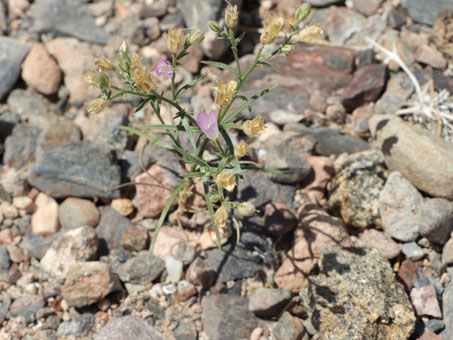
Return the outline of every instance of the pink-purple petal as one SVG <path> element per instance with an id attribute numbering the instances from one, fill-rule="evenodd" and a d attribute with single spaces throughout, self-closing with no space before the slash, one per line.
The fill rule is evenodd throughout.
<path id="1" fill-rule="evenodd" d="M 166 78 L 170 78 L 173 74 L 174 71 L 170 62 L 166 60 L 160 60 L 157 64 L 155 68 L 156 73 L 160 76 L 162 76 Z"/>
<path id="2" fill-rule="evenodd" d="M 196 122 L 199 127 L 201 130 L 208 138 L 213 139 L 217 138 L 218 134 L 218 132 L 217 111 L 213 111 L 209 114 L 204 113 L 206 112 L 200 112 L 197 116 Z"/>

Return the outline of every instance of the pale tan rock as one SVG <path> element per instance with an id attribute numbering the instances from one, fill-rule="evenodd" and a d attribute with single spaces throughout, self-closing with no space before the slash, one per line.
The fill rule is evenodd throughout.
<path id="1" fill-rule="evenodd" d="M 96 255 L 98 244 L 98 239 L 95 230 L 91 227 L 86 226 L 68 231 L 53 243 L 41 260 L 41 268 L 54 277 L 61 279 L 65 279 L 69 271 L 69 267 L 74 263 L 86 261 L 93 259 Z"/>
<path id="2" fill-rule="evenodd" d="M 205 250 L 218 247 L 217 241 L 216 234 L 213 227 L 209 227 L 204 230 L 201 235 L 199 241 L 200 246 L 201 244 L 201 249 Z M 219 228 L 220 239 L 221 245 L 225 244 L 231 236 L 232 232 L 231 224 L 227 223 L 224 228 Z"/>
<path id="3" fill-rule="evenodd" d="M 51 95 L 57 93 L 62 77 L 62 73 L 56 61 L 51 57 L 44 44 L 40 43 L 36 43 L 31 49 L 22 65 L 22 77 L 29 86 L 33 87 L 38 91 L 46 95 Z"/>
<path id="4" fill-rule="evenodd" d="M 44 236 L 52 235 L 58 231 L 60 227 L 58 219 L 58 203 L 52 198 L 41 192 L 37 197 L 35 201 L 37 208 L 31 218 L 31 225 L 32 233 L 39 235 Z"/>
<path id="5" fill-rule="evenodd" d="M 111 207 L 121 214 L 123 216 L 127 216 L 131 214 L 134 210 L 134 207 L 130 199 L 125 198 L 122 198 L 118 199 L 113 199 L 111 203 Z"/>
<path id="6" fill-rule="evenodd" d="M 59 207 L 58 211 L 58 215 L 61 226 L 64 229 L 74 229 L 79 227 L 84 226 L 96 227 L 98 223 L 100 218 L 100 214 L 96 206 L 93 202 L 85 199 L 69 197 Z"/>
<path id="7" fill-rule="evenodd" d="M 329 158 L 320 156 L 307 156 L 307 162 L 311 165 L 312 169 L 311 173 L 304 181 L 302 185 L 303 189 L 313 201 L 318 203 L 322 205 L 325 201 L 325 196 L 327 184 L 333 175 L 334 173 L 334 167 L 333 163 Z"/>

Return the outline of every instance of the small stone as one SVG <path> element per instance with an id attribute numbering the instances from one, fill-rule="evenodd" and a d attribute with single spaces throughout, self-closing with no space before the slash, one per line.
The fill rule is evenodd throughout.
<path id="1" fill-rule="evenodd" d="M 294 212 L 289 209 L 284 203 L 276 202 L 271 202 L 266 205 L 264 211 L 264 224 L 265 230 L 273 235 L 278 236 L 282 236 L 286 234 L 296 228 L 298 222 Z"/>
<path id="2" fill-rule="evenodd" d="M 17 208 L 10 203 L 3 201 L 0 205 L 0 211 L 6 219 L 14 219 L 18 217 L 19 213 Z"/>
<path id="3" fill-rule="evenodd" d="M 399 280 L 403 283 L 407 290 L 410 290 L 414 286 L 413 281 L 417 276 L 417 269 L 421 266 L 422 262 L 420 261 L 415 262 L 409 259 L 405 259 L 401 264 L 399 268 L 397 276 Z"/>
<path id="4" fill-rule="evenodd" d="M 122 340 L 126 339 L 143 340 L 164 340 L 164 337 L 145 321 L 136 316 L 129 315 L 112 319 L 104 328 L 103 327 L 94 339 L 97 340 Z"/>
<path id="5" fill-rule="evenodd" d="M 21 70 L 20 68 L 23 60 L 26 56 L 31 46 L 25 44 L 17 40 L 8 38 L 3 38 L 0 42 L 0 62 L 2 65 L 0 72 L 0 100 L 13 88 L 17 81 L 20 75 Z"/>
<path id="6" fill-rule="evenodd" d="M 109 265 L 101 262 L 91 261 L 93 262 L 74 263 L 69 268 L 65 284 L 62 288 L 62 296 L 67 302 L 69 307 L 76 307 L 78 308 L 91 305 L 91 304 L 95 303 L 114 291 L 121 290 L 121 285 L 117 277 L 112 272 Z"/>
<path id="7" fill-rule="evenodd" d="M 55 60 L 50 55 L 45 47 L 43 43 L 35 43 L 22 64 L 22 77 L 27 84 L 45 95 L 51 95 L 57 92 L 62 78 L 62 74 Z"/>
<path id="8" fill-rule="evenodd" d="M 287 305 L 291 298 L 291 294 L 288 290 L 265 288 L 259 288 L 254 290 L 249 299 L 249 310 L 255 313 L 256 315 L 266 317 L 273 317 L 278 315 L 282 312 L 283 308 Z"/>
<path id="9" fill-rule="evenodd" d="M 368 20 L 361 14 L 349 8 L 333 6 L 327 9 L 320 23 L 330 42 L 340 44 L 344 44 L 351 39 L 354 32 L 360 27 L 362 30 Z"/>
<path id="10" fill-rule="evenodd" d="M 350 83 L 344 90 L 341 97 L 342 104 L 348 112 L 352 112 L 356 108 L 361 106 L 367 103 L 375 101 L 379 96 L 385 87 L 387 74 L 385 65 L 379 64 L 371 64 L 363 67 L 356 71 Z"/>
<path id="11" fill-rule="evenodd" d="M 453 230 L 453 202 L 440 198 L 426 199 L 420 208 L 420 234 L 425 237 L 431 242 L 441 244 L 441 245 L 445 244 L 450 237 L 450 235 Z"/>
<path id="12" fill-rule="evenodd" d="M 449 265 L 453 264 L 453 238 L 450 238 L 444 246 L 443 248 L 442 255 L 442 263 L 445 265 Z"/>
<path id="13" fill-rule="evenodd" d="M 186 233 L 178 228 L 165 227 L 165 226 L 160 229 L 153 251 L 153 254 L 159 258 L 164 259 L 169 256 L 173 256 L 172 251 L 180 242 L 186 242 Z"/>
<path id="14" fill-rule="evenodd" d="M 58 215 L 60 223 L 62 228 L 67 230 L 72 229 L 78 228 L 84 226 L 96 227 L 99 222 L 100 214 L 94 203 L 90 201 L 85 199 L 75 198 L 70 197 L 65 200 L 58 208 Z"/>
<path id="15" fill-rule="evenodd" d="M 4 230 L 0 230 L 0 243 L 3 244 L 11 244 L 13 241 L 13 235 L 11 229 L 2 229 Z"/>
<path id="16" fill-rule="evenodd" d="M 36 319 L 35 314 L 37 310 L 45 305 L 45 300 L 42 295 L 28 295 L 19 298 L 14 301 L 10 307 L 10 311 L 13 316 L 20 316 L 24 318 L 25 324 L 32 322 Z"/>
<path id="17" fill-rule="evenodd" d="M 183 264 L 182 262 L 171 257 L 167 257 L 165 260 L 165 267 L 168 275 L 171 281 L 171 282 L 176 283 L 181 279 L 181 277 L 183 269 Z"/>
<path id="18" fill-rule="evenodd" d="M 175 340 L 197 340 L 198 338 L 198 334 L 197 329 L 194 323 L 180 322 L 178 326 L 173 332 L 173 334 L 175 338 Z"/>
<path id="19" fill-rule="evenodd" d="M 12 132 L 12 134 L 7 137 L 4 144 L 5 150 L 3 156 L 3 163 L 13 167 L 19 168 L 30 164 L 35 160 L 37 144 L 36 141 L 39 137 L 42 131 L 39 127 L 24 123 L 20 123 L 15 126 Z"/>
<path id="20" fill-rule="evenodd" d="M 411 183 L 398 172 L 392 172 L 388 178 L 386 183 L 379 196 L 379 208 L 381 216 L 383 230 L 396 239 L 404 242 L 415 241 L 419 235 L 420 224 L 419 219 L 420 211 L 423 201 L 423 197 Z"/>
<path id="21" fill-rule="evenodd" d="M 68 231 L 58 238 L 52 245 L 41 260 L 41 267 L 51 275 L 62 279 L 66 278 L 69 271 L 69 267 L 76 262 L 92 260 L 96 255 L 98 247 L 98 241 L 96 233 L 92 227 L 85 226 Z"/>
<path id="22" fill-rule="evenodd" d="M 181 241 L 173 246 L 171 249 L 170 253 L 171 257 L 172 257 L 180 261 L 185 265 L 192 263 L 195 258 L 197 254 L 197 252 L 194 246 L 185 242 Z"/>
<path id="23" fill-rule="evenodd" d="M 33 200 L 30 197 L 26 196 L 16 196 L 18 197 L 13 197 L 13 201 L 12 202 L 13 206 L 20 210 L 24 210 L 28 212 L 29 211 L 33 212 L 34 210 L 35 209 Z"/>
<path id="24" fill-rule="evenodd" d="M 11 244 L 7 246 L 8 254 L 9 252 L 9 257 L 12 262 L 19 263 L 24 262 L 24 254 L 21 248 L 16 245 L 12 244 Z"/>
<path id="25" fill-rule="evenodd" d="M 185 280 L 182 280 L 178 282 L 177 287 L 177 298 L 181 301 L 185 301 L 189 299 L 193 296 L 197 294 L 198 290 L 197 290 L 196 286 Z"/>
<path id="26" fill-rule="evenodd" d="M 408 14 L 415 22 L 420 23 L 427 25 L 432 26 L 436 18 L 437 14 L 443 10 L 451 9 L 452 4 L 451 0 L 438 0 L 430 1 L 429 3 L 422 0 L 403 0 L 401 4 L 403 8 L 407 10 Z"/>
<path id="27" fill-rule="evenodd" d="M 396 242 L 388 235 L 382 232 L 375 229 L 367 229 L 359 235 L 359 245 L 363 247 L 375 248 L 379 253 L 385 257 L 390 260 L 396 258 L 400 254 L 401 250 L 401 246 Z"/>
<path id="28" fill-rule="evenodd" d="M 427 329 L 426 328 L 423 332 L 422 336 L 417 338 L 417 340 L 444 340 L 444 338 L 431 331 Z"/>
<path id="29" fill-rule="evenodd" d="M 32 233 L 43 236 L 51 235 L 55 233 L 59 230 L 60 226 L 58 218 L 58 203 L 52 198 L 48 196 L 43 193 L 40 193 L 35 201 L 37 208 L 33 214 L 31 218 L 31 225 Z"/>
<path id="30" fill-rule="evenodd" d="M 61 336 L 69 336 L 82 337 L 87 336 L 94 324 L 94 318 L 92 314 L 85 313 L 81 315 L 73 317 L 71 321 L 61 323 L 58 327 L 57 334 Z"/>
<path id="31" fill-rule="evenodd" d="M 199 257 L 198 256 L 190 265 L 187 270 L 186 275 L 187 280 L 195 285 L 199 285 L 203 287 L 203 289 L 209 289 L 214 283 L 217 275 L 213 267 L 210 266 L 206 261 Z"/>
<path id="32" fill-rule="evenodd" d="M 102 254 L 107 254 L 113 250 L 122 248 L 122 242 L 124 233 L 129 227 L 133 226 L 132 222 L 127 218 L 121 215 L 115 210 L 109 206 L 103 206 L 99 208 L 101 216 L 98 226 L 96 228 L 96 232 L 100 241 L 101 245 L 101 249 L 100 250 Z"/>
<path id="33" fill-rule="evenodd" d="M 315 202 L 324 203 L 327 185 L 334 173 L 334 167 L 333 163 L 329 158 L 320 156 L 307 156 L 307 161 L 311 164 L 312 170 L 308 176 L 304 180 L 301 184 L 304 192 Z"/>
<path id="34" fill-rule="evenodd" d="M 296 340 L 301 339 L 305 332 L 305 329 L 300 319 L 291 315 L 289 312 L 284 312 L 277 323 L 275 324 L 273 329 L 273 333 L 277 340 Z"/>
<path id="35" fill-rule="evenodd" d="M 440 309 L 435 290 L 433 285 L 424 285 L 424 286 L 412 288 L 410 295 L 411 301 L 418 316 L 431 316 L 437 318 L 442 318 L 442 313 Z"/>
<path id="36" fill-rule="evenodd" d="M 123 216 L 127 216 L 131 214 L 134 210 L 134 207 L 130 199 L 124 198 L 120 199 L 116 199 L 112 200 L 111 205 L 111 207 L 117 211 Z"/>
<path id="37" fill-rule="evenodd" d="M 133 257 L 129 259 L 123 264 L 119 267 L 117 273 L 120 278 L 123 282 L 139 284 L 145 285 L 153 281 L 159 277 L 163 271 L 165 267 L 165 262 L 159 258 L 149 254 L 147 251 L 141 251 L 138 256 Z"/>
<path id="38" fill-rule="evenodd" d="M 401 248 L 402 251 L 404 255 L 414 261 L 416 261 L 422 259 L 425 255 L 422 248 L 415 242 L 410 242 L 408 243 L 404 243 Z"/>
<path id="39" fill-rule="evenodd" d="M 396 9 L 392 8 L 388 11 L 387 16 L 387 25 L 392 28 L 398 30 L 406 23 L 406 16 Z"/>
<path id="40" fill-rule="evenodd" d="M 143 227 L 139 225 L 135 225 L 127 228 L 124 232 L 122 238 L 122 245 L 126 250 L 135 251 L 140 251 L 144 250 L 148 247 L 149 239 L 149 235 L 147 230 Z"/>
<path id="41" fill-rule="evenodd" d="M 447 62 L 442 55 L 434 46 L 426 45 L 422 45 L 417 48 L 414 54 L 415 60 L 420 63 L 426 64 L 434 68 L 445 69 Z"/>
<path id="42" fill-rule="evenodd" d="M 353 0 L 353 5 L 355 9 L 359 12 L 368 16 L 369 16 L 376 12 L 377 10 L 380 6 L 383 0 L 371 0 L 367 1 L 357 0 Z"/>
<path id="43" fill-rule="evenodd" d="M 8 251 L 6 246 L 2 244 L 0 244 L 0 271 L 7 270 L 9 269 L 10 265 L 10 260 Z"/>

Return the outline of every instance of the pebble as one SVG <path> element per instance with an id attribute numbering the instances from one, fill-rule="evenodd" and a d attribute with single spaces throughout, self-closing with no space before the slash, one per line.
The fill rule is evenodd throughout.
<path id="1" fill-rule="evenodd" d="M 58 217 L 61 227 L 66 230 L 80 228 L 78 227 L 85 226 L 95 227 L 99 224 L 100 214 L 94 203 L 88 200 L 84 199 L 69 197 L 63 201 L 58 208 Z"/>
<path id="2" fill-rule="evenodd" d="M 123 340 L 132 338 L 136 340 L 164 340 L 163 336 L 144 320 L 135 316 L 130 315 L 115 318 L 110 321 L 104 328 L 103 327 L 95 338 L 95 340 Z"/>
<path id="3" fill-rule="evenodd" d="M 15 126 L 11 135 L 6 138 L 5 143 L 5 151 L 3 157 L 4 164 L 18 168 L 26 166 L 35 161 L 37 143 L 36 142 L 42 131 L 39 127 L 29 125 L 29 124 L 22 123 Z"/>
<path id="4" fill-rule="evenodd" d="M 85 226 L 68 231 L 59 237 L 46 252 L 44 256 L 40 261 L 42 269 L 58 279 L 65 279 L 69 272 L 69 267 L 76 262 L 92 260 L 96 255 L 98 247 L 98 239 L 96 233 L 92 227 Z"/>
<path id="5" fill-rule="evenodd" d="M 415 126 L 410 126 L 397 116 L 377 115 L 373 115 L 369 121 L 370 130 L 376 142 L 384 154 L 387 167 L 392 171 L 398 171 L 417 188 L 433 197 L 445 198 L 451 200 L 453 199 L 453 189 L 449 183 L 453 183 L 453 149 L 450 142 L 442 139 L 432 134 L 426 130 Z"/>
<path id="6" fill-rule="evenodd" d="M 449 265 L 453 264 L 453 238 L 450 238 L 446 243 L 443 248 L 442 255 L 442 263 L 445 265 Z"/>
<path id="7" fill-rule="evenodd" d="M 358 239 L 359 245 L 364 247 L 375 248 L 381 255 L 390 260 L 396 258 L 401 252 L 401 246 L 396 242 L 387 234 L 381 231 L 374 229 L 368 229 L 361 232 Z"/>
<path id="8" fill-rule="evenodd" d="M 437 300 L 437 296 L 433 285 L 426 285 L 419 287 L 415 287 L 411 290 L 410 295 L 411 301 L 418 316 L 431 316 L 437 318 L 442 318 L 442 313 L 439 304 Z"/>
<path id="9" fill-rule="evenodd" d="M 176 283 L 180 280 L 182 275 L 183 269 L 183 263 L 180 261 L 171 257 L 167 257 L 165 260 L 165 267 L 168 275 L 171 281 L 171 282 Z"/>
<path id="10" fill-rule="evenodd" d="M 122 248 L 123 233 L 130 227 L 133 226 L 132 222 L 127 218 L 121 215 L 115 210 L 109 206 L 104 206 L 99 208 L 99 210 L 101 217 L 97 227 L 96 228 L 96 232 L 100 241 L 100 248 L 101 254 L 105 255 L 112 251 L 112 250 Z"/>
<path id="11" fill-rule="evenodd" d="M 380 6 L 383 0 L 376 0 L 364 1 L 366 2 L 359 0 L 353 0 L 353 5 L 356 10 L 361 13 L 367 16 L 369 16 L 376 12 Z"/>
<path id="12" fill-rule="evenodd" d="M 40 43 L 35 43 L 22 64 L 22 77 L 28 86 L 35 88 L 38 91 L 46 95 L 52 95 L 57 93 L 62 77 L 62 73 L 58 65 L 48 52 L 44 44 Z"/>
<path id="13" fill-rule="evenodd" d="M 10 266 L 10 260 L 8 251 L 6 246 L 2 244 L 0 244 L 0 270 L 8 270 Z"/>
<path id="14" fill-rule="evenodd" d="M 6 246 L 9 254 L 9 257 L 12 262 L 19 263 L 24 262 L 24 254 L 22 250 L 19 246 L 12 244 Z"/>
<path id="15" fill-rule="evenodd" d="M 395 112 L 403 107 L 404 103 L 414 91 L 414 87 L 413 85 L 404 72 L 399 72 L 395 74 L 392 73 L 386 85 L 386 90 L 376 102 L 374 108 L 374 112 L 381 114 L 385 114 L 387 112 Z"/>
<path id="16" fill-rule="evenodd" d="M 141 251 L 138 256 L 133 257 L 129 259 L 123 264 L 119 267 L 117 273 L 121 280 L 128 283 L 141 284 L 145 285 L 153 281 L 159 277 L 163 271 L 165 267 L 165 262 L 159 258 L 149 254 L 147 251 Z"/>
<path id="17" fill-rule="evenodd" d="M 264 225 L 265 231 L 270 233 L 275 236 L 280 236 L 284 235 L 293 230 L 297 227 L 298 221 L 296 216 L 294 212 L 290 209 L 283 203 L 277 202 L 271 202 L 266 205 L 264 211 Z"/>
<path id="18" fill-rule="evenodd" d="M 185 278 L 192 284 L 201 286 L 204 289 L 208 289 L 214 285 L 217 274 L 213 267 L 208 264 L 203 258 L 197 257 L 189 266 L 186 273 Z"/>
<path id="19" fill-rule="evenodd" d="M 312 170 L 307 178 L 301 184 L 304 192 L 315 202 L 320 203 L 325 203 L 326 195 L 326 191 L 327 185 L 330 180 L 334 174 L 334 167 L 333 163 L 329 158 L 320 156 L 307 156 L 307 161 L 311 164 Z"/>
<path id="20" fill-rule="evenodd" d="M 196 325 L 192 322 L 188 323 L 189 322 L 180 322 L 176 329 L 172 332 L 175 338 L 175 340 L 198 340 L 198 334 Z"/>
<path id="21" fill-rule="evenodd" d="M 185 280 L 182 280 L 177 283 L 177 296 L 180 301 L 185 301 L 189 299 L 193 296 L 197 294 L 198 290 L 197 290 L 196 286 Z"/>
<path id="22" fill-rule="evenodd" d="M 95 146 L 83 143 L 77 142 L 66 145 L 60 145 L 56 144 L 43 151 L 38 158 L 36 164 L 32 166 L 28 178 L 29 183 L 52 197 L 58 198 L 71 196 L 80 197 L 94 196 L 95 197 L 108 197 L 113 198 L 119 196 L 119 191 L 110 189 L 120 183 L 120 168 L 115 164 L 111 155 L 95 148 Z"/>
<path id="23" fill-rule="evenodd" d="M 439 51 L 434 46 L 428 45 L 423 45 L 418 47 L 414 53 L 414 57 L 417 62 L 428 65 L 434 68 L 443 69 L 447 66 L 447 62 Z"/>
<path id="24" fill-rule="evenodd" d="M 425 254 L 424 253 L 422 248 L 415 242 L 407 242 L 409 243 L 404 243 L 401 248 L 402 253 L 407 257 L 414 261 L 417 261 L 423 258 Z"/>
<path id="25" fill-rule="evenodd" d="M 420 224 L 419 219 L 420 211 L 423 201 L 423 197 L 411 183 L 400 173 L 395 171 L 390 174 L 385 185 L 380 194 L 379 199 L 379 206 L 381 217 L 383 230 L 397 240 L 405 242 L 414 241 L 418 238 L 419 234 Z"/>
<path id="26" fill-rule="evenodd" d="M 38 309 L 44 307 L 45 303 L 45 300 L 42 295 L 27 295 L 17 299 L 12 303 L 10 307 L 10 311 L 13 316 L 19 316 L 23 317 L 25 324 L 32 322 L 36 319 L 35 314 Z"/>
<path id="27" fill-rule="evenodd" d="M 144 250 L 148 247 L 149 241 L 149 236 L 148 232 L 145 228 L 140 225 L 134 225 L 127 228 L 124 232 L 122 238 L 122 242 L 121 244 L 124 249 L 132 251 L 140 251 Z"/>
<path id="28" fill-rule="evenodd" d="M 134 210 L 134 207 L 130 199 L 124 198 L 120 198 L 122 199 L 116 199 L 112 200 L 111 205 L 111 207 L 117 211 L 123 216 L 127 216 L 131 214 Z"/>
<path id="29" fill-rule="evenodd" d="M 58 217 L 58 203 L 52 198 L 43 193 L 39 193 L 39 194 L 35 200 L 35 203 L 37 207 L 31 218 L 31 227 L 32 233 L 37 235 L 46 236 L 51 235 L 57 232 L 60 228 Z"/>
<path id="30" fill-rule="evenodd" d="M 345 7 L 329 7 L 320 23 L 330 42 L 340 44 L 346 43 L 357 30 L 364 27 L 367 21 L 363 15 Z"/>
<path id="31" fill-rule="evenodd" d="M 257 316 L 266 317 L 273 317 L 278 315 L 282 312 L 283 308 L 287 306 L 292 296 L 290 292 L 286 290 L 281 289 L 263 288 L 256 288 L 253 292 L 249 298 L 249 310 L 256 314 Z"/>
<path id="32" fill-rule="evenodd" d="M 88 262 L 84 262 L 74 263 L 69 266 L 65 284 L 62 288 L 62 296 L 67 302 L 69 307 L 75 307 L 79 308 L 90 305 L 99 301 L 112 292 L 121 290 L 121 285 L 116 275 L 114 275 L 109 266 L 103 262 L 92 261 Z"/>
<path id="33" fill-rule="evenodd" d="M 277 340 L 297 340 L 302 338 L 305 332 L 305 329 L 300 319 L 291 315 L 289 312 L 284 312 L 283 314 L 273 328 L 273 333 Z"/>
<path id="34" fill-rule="evenodd" d="M 31 46 L 17 40 L 8 38 L 4 38 L 0 40 L 0 61 L 2 65 L 0 72 L 0 99 L 3 99 L 6 94 L 11 90 L 16 83 L 20 75 L 21 69 L 21 65 L 23 60 L 26 56 Z"/>
<path id="35" fill-rule="evenodd" d="M 39 260 L 42 259 L 47 251 L 56 239 L 57 239 L 64 233 L 61 231 L 46 237 L 31 233 L 27 233 L 24 240 L 23 239 L 22 245 L 29 255 Z"/>
<path id="36" fill-rule="evenodd" d="M 8 202 L 4 201 L 2 201 L 0 205 L 0 210 L 4 217 L 4 218 L 9 219 L 13 219 L 17 218 L 19 214 L 18 210 L 15 206 Z"/>
<path id="37" fill-rule="evenodd" d="M 451 232 L 453 231 L 453 202 L 439 198 L 434 198 L 432 199 L 427 199 L 422 205 L 420 211 L 420 234 L 425 237 L 431 242 L 443 245 L 449 240 Z"/>
<path id="38" fill-rule="evenodd" d="M 413 20 L 418 23 L 421 23 L 430 26 L 432 26 L 438 13 L 442 11 L 442 10 L 451 9 L 452 4 L 451 0 L 436 0 L 429 3 L 422 0 L 403 0 L 401 4 L 404 9 L 406 9 L 409 16 Z"/>

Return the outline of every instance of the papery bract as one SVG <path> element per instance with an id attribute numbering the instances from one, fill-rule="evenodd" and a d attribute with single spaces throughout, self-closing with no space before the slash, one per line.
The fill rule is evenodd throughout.
<path id="1" fill-rule="evenodd" d="M 209 138 L 212 139 L 216 139 L 219 133 L 218 126 L 217 116 L 218 112 L 217 111 L 213 111 L 209 114 L 204 113 L 206 112 L 200 112 L 197 116 L 196 122 L 199 127 L 204 134 Z"/>
<path id="2" fill-rule="evenodd" d="M 160 60 L 157 64 L 155 68 L 156 73 L 160 76 L 162 76 L 166 78 L 170 78 L 173 74 L 174 71 L 170 62 L 166 60 Z"/>

